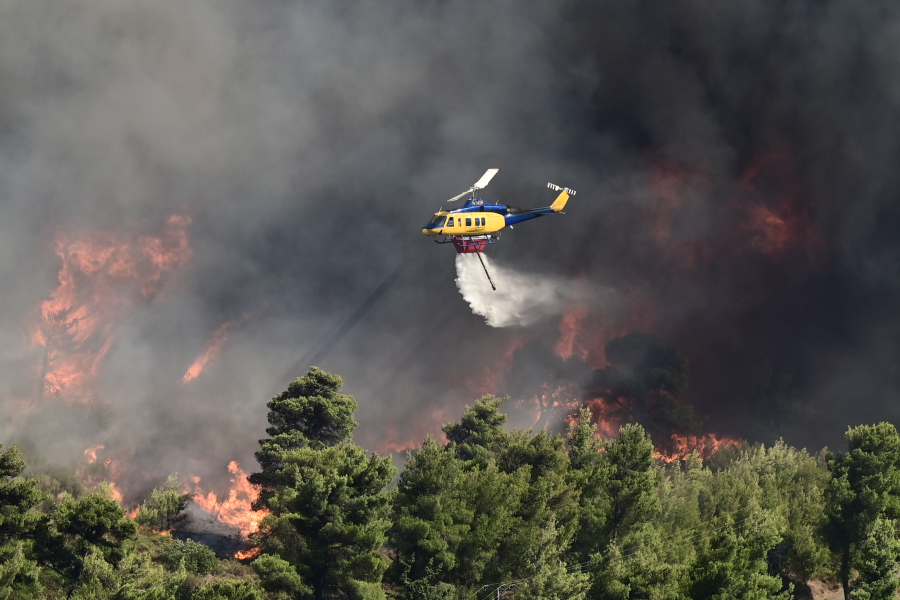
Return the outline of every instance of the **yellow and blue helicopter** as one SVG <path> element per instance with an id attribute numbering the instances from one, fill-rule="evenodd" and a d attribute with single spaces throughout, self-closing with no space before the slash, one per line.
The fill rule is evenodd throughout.
<path id="1" fill-rule="evenodd" d="M 506 227 L 539 217 L 560 213 L 565 206 L 570 196 L 576 194 L 574 190 L 548 183 L 548 188 L 561 192 L 551 205 L 546 207 L 523 209 L 501 204 L 487 204 L 484 200 L 476 198 L 476 191 L 486 187 L 500 169 L 488 169 L 482 177 L 468 190 L 448 200 L 448 202 L 455 202 L 470 194 L 464 206 L 458 209 L 446 211 L 439 210 L 428 224 L 424 226 L 422 233 L 428 236 L 445 236 L 443 240 L 433 240 L 437 243 L 443 244 L 452 243 L 459 254 L 476 253 L 481 262 L 492 288 L 496 288 L 481 257 L 481 253 L 488 244 L 492 244 L 499 239 L 499 231 Z"/>

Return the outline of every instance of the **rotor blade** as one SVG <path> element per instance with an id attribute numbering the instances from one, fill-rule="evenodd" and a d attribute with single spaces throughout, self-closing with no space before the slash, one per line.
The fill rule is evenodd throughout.
<path id="1" fill-rule="evenodd" d="M 552 189 L 556 191 L 565 191 L 571 196 L 577 195 L 575 191 L 569 188 L 556 185 L 548 182 L 548 188 Z"/>
<path id="2" fill-rule="evenodd" d="M 495 168 L 493 169 L 488 169 L 485 173 L 473 186 L 474 189 L 481 189 L 486 187 L 491 180 L 496 174 L 500 170 Z"/>
<path id="3" fill-rule="evenodd" d="M 482 177 L 468 190 L 448 200 L 448 202 L 454 202 L 475 191 L 475 190 L 482 189 L 487 186 L 491 180 L 499 170 L 495 168 L 493 169 L 488 169 Z"/>
<path id="4" fill-rule="evenodd" d="M 448 202 L 454 202 L 462 198 L 476 189 L 474 187 L 448 200 Z"/>

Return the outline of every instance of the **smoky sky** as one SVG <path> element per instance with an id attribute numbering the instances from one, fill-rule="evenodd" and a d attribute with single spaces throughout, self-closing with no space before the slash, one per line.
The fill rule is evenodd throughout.
<path id="1" fill-rule="evenodd" d="M 692 363 L 688 400 L 716 431 L 741 436 L 754 375 L 763 363 L 788 376 L 814 416 L 782 427 L 786 440 L 799 445 L 839 447 L 846 426 L 900 416 L 897 317 L 900 251 L 900 9 L 890 2 L 521 2 L 430 1 L 344 4 L 328 2 L 83 2 L 77 6 L 34 0 L 0 3 L 0 337 L 5 440 L 28 440 L 58 461 L 79 456 L 87 445 L 105 444 L 138 481 L 157 482 L 170 472 L 223 478 L 230 459 L 251 471 L 257 440 L 264 436 L 267 400 L 286 387 L 299 360 L 314 355 L 401 264 L 400 276 L 317 365 L 342 376 L 359 403 L 357 441 L 370 449 L 402 448 L 459 416 L 487 377 L 508 373 L 507 351 L 524 338 L 554 347 L 560 335 L 558 315 L 524 328 L 493 328 L 472 312 L 456 288 L 453 249 L 433 244 L 419 232 L 433 212 L 491 168 L 501 169 L 482 197 L 524 207 L 549 205 L 548 181 L 578 190 L 562 215 L 521 224 L 488 251 L 505 268 L 605 291 L 588 306 L 580 345 L 595 351 L 613 336 L 644 329 L 672 340 Z M 159 233 L 170 214 L 188 215 L 192 258 L 161 277 L 158 292 L 111 320 L 112 346 L 96 377 L 96 402 L 75 412 L 20 408 L 40 353 L 28 344 L 27 325 L 58 284 L 54 241 L 60 233 L 114 232 L 126 240 Z M 221 353 L 190 383 L 180 378 L 221 324 L 239 319 Z M 620 308 L 609 312 L 607 290 L 615 290 Z"/>

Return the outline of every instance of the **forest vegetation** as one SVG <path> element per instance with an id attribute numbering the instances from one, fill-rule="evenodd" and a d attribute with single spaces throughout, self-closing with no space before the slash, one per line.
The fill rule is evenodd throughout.
<path id="1" fill-rule="evenodd" d="M 628 599 L 767 600 L 811 597 L 807 581 L 822 580 L 843 587 L 847 598 L 873 600 L 895 598 L 900 584 L 900 437 L 891 423 L 848 428 L 845 452 L 808 452 L 779 442 L 723 451 L 704 462 L 696 452 L 684 461 L 661 462 L 648 432 L 638 423 L 625 424 L 613 440 L 599 437 L 589 409 L 581 409 L 563 434 L 506 429 L 501 399 L 485 396 L 467 408 L 459 421 L 442 427 L 447 441 L 427 437 L 399 472 L 391 460 L 354 445 L 356 399 L 341 392 L 343 379 L 314 367 L 268 403 L 270 425 L 256 455 L 260 467 L 249 479 L 261 492 L 253 508 L 268 511 L 253 539 L 260 553 L 243 561 L 217 556 L 205 545 L 151 533 L 176 526 L 190 497 L 182 493 L 174 476 L 150 493 L 132 520 L 104 486 L 93 492 L 62 472 L 30 470 L 16 445 L 0 448 L 0 600 L 52 598 L 146 600 L 404 599 L 445 600 L 487 598 L 624 600 Z"/>

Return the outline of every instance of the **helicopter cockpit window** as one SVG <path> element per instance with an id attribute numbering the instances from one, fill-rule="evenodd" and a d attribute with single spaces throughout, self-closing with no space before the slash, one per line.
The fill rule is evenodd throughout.
<path id="1" fill-rule="evenodd" d="M 449 219 L 447 225 L 449 227 L 454 227 L 454 217 L 449 217 Z"/>
<path id="2" fill-rule="evenodd" d="M 442 228 L 447 217 L 440 215 L 436 215 L 431 222 L 426 226 L 429 228 Z"/>

